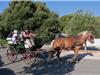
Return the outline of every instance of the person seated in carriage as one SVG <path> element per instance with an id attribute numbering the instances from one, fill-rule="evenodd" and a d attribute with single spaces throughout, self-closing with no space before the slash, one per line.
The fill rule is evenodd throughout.
<path id="1" fill-rule="evenodd" d="M 18 31 L 17 30 L 13 30 L 13 32 L 10 32 L 7 38 L 6 39 L 8 44 L 11 45 L 16 45 L 18 40 Z"/>
<path id="2" fill-rule="evenodd" d="M 25 48 L 28 48 L 33 49 L 31 48 L 35 46 L 34 37 L 37 35 L 33 33 L 29 30 L 29 28 L 28 27 L 23 27 L 23 30 L 21 32 L 23 39 L 25 43 Z"/>

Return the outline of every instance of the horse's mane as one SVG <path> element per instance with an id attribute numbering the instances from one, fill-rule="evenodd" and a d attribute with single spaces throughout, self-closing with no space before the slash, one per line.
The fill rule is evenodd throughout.
<path id="1" fill-rule="evenodd" d="M 77 34 L 78 35 L 83 35 L 83 36 L 87 33 L 89 32 L 87 31 L 83 31 Z"/>
<path id="2" fill-rule="evenodd" d="M 75 36 L 83 36 L 89 31 L 83 31 L 81 32 L 76 35 L 70 35 L 66 37 L 69 38 Z"/>

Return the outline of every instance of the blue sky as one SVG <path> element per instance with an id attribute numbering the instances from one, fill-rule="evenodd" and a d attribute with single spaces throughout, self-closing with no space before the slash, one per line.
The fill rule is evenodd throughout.
<path id="1" fill-rule="evenodd" d="M 58 1 L 57 0 L 53 1 L 50 1 L 44 0 L 44 1 L 47 5 L 50 10 L 55 12 L 61 16 L 68 14 L 74 13 L 77 9 L 85 10 L 89 10 L 91 12 L 96 16 L 100 16 L 100 1 L 78 1 L 72 0 L 74 1 L 70 0 L 72 1 L 60 1 L 62 0 Z M 8 7 L 10 1 L 0 1 L 0 13 L 3 12 L 4 9 Z"/>

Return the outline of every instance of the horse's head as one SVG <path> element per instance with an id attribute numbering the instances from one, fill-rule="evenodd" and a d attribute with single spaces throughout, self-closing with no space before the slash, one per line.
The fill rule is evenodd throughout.
<path id="1" fill-rule="evenodd" d="M 87 39 L 90 43 L 94 43 L 94 34 L 93 36 L 92 32 L 88 32 L 87 35 Z"/>
<path id="2" fill-rule="evenodd" d="M 84 31 L 78 34 L 79 35 L 80 35 L 86 39 L 84 40 L 88 40 L 90 43 L 94 43 L 94 34 L 93 36 L 92 32 L 88 31 Z"/>

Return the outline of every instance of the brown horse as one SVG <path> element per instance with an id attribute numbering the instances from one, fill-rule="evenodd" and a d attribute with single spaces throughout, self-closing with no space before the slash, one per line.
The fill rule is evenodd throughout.
<path id="1" fill-rule="evenodd" d="M 75 36 L 71 36 L 64 38 L 60 38 L 53 40 L 53 43 L 52 41 L 51 45 L 54 49 L 54 51 L 49 52 L 48 57 L 48 61 L 50 61 L 53 56 L 53 55 L 56 51 L 58 53 L 56 55 L 59 60 L 60 60 L 60 54 L 62 49 L 67 50 L 73 50 L 74 52 L 74 57 L 69 61 L 72 62 L 76 62 L 78 55 L 78 53 L 80 49 L 87 40 L 91 43 L 94 43 L 94 37 L 92 33 L 88 31 L 83 31 L 85 32 L 82 32 L 78 34 Z"/>

